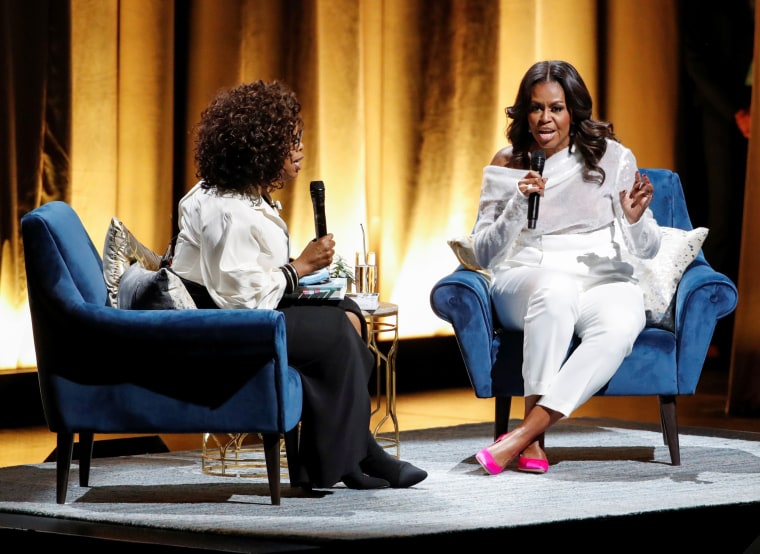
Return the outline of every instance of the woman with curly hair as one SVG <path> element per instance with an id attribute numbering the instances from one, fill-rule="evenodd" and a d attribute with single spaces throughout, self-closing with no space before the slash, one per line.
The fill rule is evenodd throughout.
<path id="1" fill-rule="evenodd" d="M 633 266 L 620 256 L 625 249 L 638 258 L 654 258 L 660 247 L 661 231 L 648 207 L 654 190 L 647 176 L 639 173 L 633 153 L 619 142 L 610 123 L 592 119 L 592 98 L 582 78 L 571 64 L 563 61 L 544 61 L 534 64 L 522 78 L 514 104 L 505 111 L 511 121 L 505 134 L 511 145 L 499 150 L 484 171 L 477 221 L 473 231 L 473 247 L 478 262 L 491 271 L 491 295 L 498 320 L 505 329 L 524 331 L 523 368 L 525 416 L 518 426 L 475 455 L 488 474 L 499 474 L 516 457 L 518 470 L 543 473 L 550 467 L 542 445 L 546 429 L 571 413 L 607 383 L 631 349 L 646 322 L 642 291 L 636 284 Z M 568 358 L 568 348 L 575 334 L 582 340 Z"/>
<path id="2" fill-rule="evenodd" d="M 179 231 L 171 269 L 183 279 L 199 308 L 279 309 L 285 316 L 289 364 L 298 369 L 302 377 L 304 398 L 298 455 L 299 470 L 290 480 L 306 488 L 326 488 L 342 481 L 348 488 L 365 489 L 412 486 L 425 479 L 428 473 L 385 452 L 369 431 L 371 401 L 368 386 L 375 360 L 366 343 L 366 323 L 358 306 L 349 297 L 339 302 L 298 304 L 282 299 L 296 288 L 299 278 L 331 265 L 335 246 L 332 233 L 308 242 L 302 252 L 292 260 L 287 227 L 269 193 L 297 178 L 303 159 L 301 106 L 294 92 L 280 82 L 255 81 L 219 93 L 204 110 L 195 131 L 195 158 L 199 182 L 179 201 Z"/>

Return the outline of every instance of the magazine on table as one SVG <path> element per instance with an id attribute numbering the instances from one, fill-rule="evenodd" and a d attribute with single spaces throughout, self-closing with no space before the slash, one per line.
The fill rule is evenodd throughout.
<path id="1" fill-rule="evenodd" d="M 347 278 L 330 277 L 328 269 L 324 269 L 302 277 L 299 281 L 297 288 L 291 293 L 286 294 L 284 298 L 299 299 L 330 300 L 340 300 L 344 298 L 347 290 Z"/>

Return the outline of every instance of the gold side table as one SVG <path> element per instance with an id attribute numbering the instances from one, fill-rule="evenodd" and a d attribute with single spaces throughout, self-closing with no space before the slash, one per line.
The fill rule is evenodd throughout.
<path id="1" fill-rule="evenodd" d="M 385 414 L 375 426 L 373 434 L 380 444 L 385 448 L 396 448 L 396 456 L 400 458 L 400 448 L 399 427 L 396 412 L 396 357 L 398 345 L 398 305 L 387 302 L 379 302 L 377 310 L 371 311 L 363 311 L 368 327 L 368 347 L 375 354 L 377 382 L 376 405 L 372 412 L 373 416 L 381 410 L 383 391 L 382 385 L 384 380 Z M 378 343 L 378 338 L 382 335 L 391 335 L 390 346 L 386 354 L 381 350 Z M 393 426 L 393 435 L 390 437 L 377 435 L 383 427 L 389 420 Z"/>

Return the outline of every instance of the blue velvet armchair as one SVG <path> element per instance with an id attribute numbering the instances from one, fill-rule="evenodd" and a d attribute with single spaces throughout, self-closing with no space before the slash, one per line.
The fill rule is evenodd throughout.
<path id="1" fill-rule="evenodd" d="M 128 310 L 109 307 L 102 260 L 75 211 L 66 203 L 54 200 L 24 215 L 21 222 L 29 297 L 40 390 L 47 425 L 57 436 L 57 503 L 65 503 L 75 434 L 79 435 L 79 486 L 88 487 L 94 434 L 205 433 L 260 433 L 263 439 L 271 503 L 280 504 L 280 439 L 284 434 L 289 468 L 295 467 L 295 444 L 302 407 L 302 385 L 299 373 L 287 363 L 284 314 L 273 310 Z"/>
<path id="2" fill-rule="evenodd" d="M 658 396 L 664 444 L 668 447 L 672 465 L 680 465 L 680 455 L 676 403 L 677 396 L 694 395 L 717 321 L 734 311 L 737 303 L 737 288 L 731 280 L 711 267 L 701 251 L 682 276 L 675 295 L 675 332 L 649 325 L 639 336 L 630 355 L 625 359 L 614 376 L 597 394 L 604 396 Z M 488 282 L 483 275 L 460 266 L 438 281 L 432 289 L 429 302 L 435 314 L 452 325 L 475 395 L 480 398 L 495 398 L 494 439 L 507 431 L 512 397 L 524 395 L 521 371 L 523 333 L 501 329 L 492 309 Z M 655 189 L 651 208 L 659 225 L 687 230 L 692 229 L 679 176 L 672 171 L 661 169 L 643 169 L 649 176 Z"/>

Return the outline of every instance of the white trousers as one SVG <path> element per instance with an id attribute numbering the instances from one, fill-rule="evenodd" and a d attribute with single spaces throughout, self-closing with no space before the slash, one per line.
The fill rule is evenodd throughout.
<path id="1" fill-rule="evenodd" d="M 642 290 L 635 284 L 623 281 L 598 283 L 586 277 L 543 267 L 518 266 L 495 273 L 492 277 L 491 291 L 496 313 L 505 329 L 524 331 L 523 356 L 523 375 L 525 396 L 539 395 L 538 404 L 568 416 L 606 384 L 632 349 L 634 342 L 646 324 Z M 570 343 L 575 333 L 582 341 L 572 354 L 567 358 Z"/>

